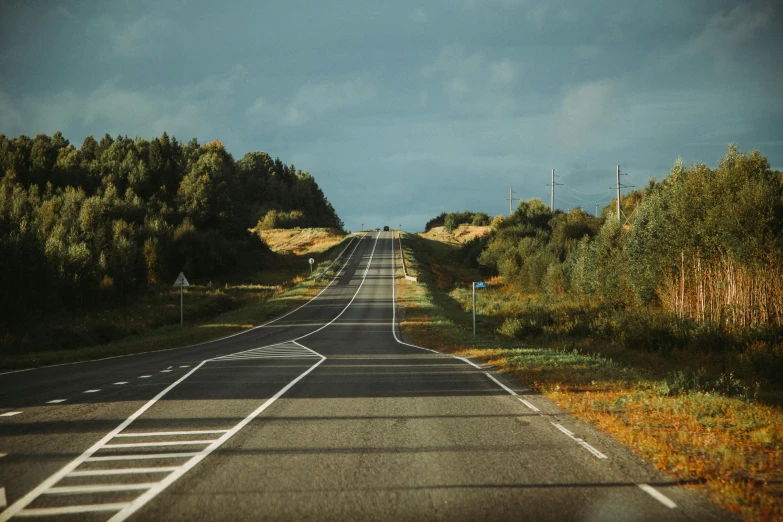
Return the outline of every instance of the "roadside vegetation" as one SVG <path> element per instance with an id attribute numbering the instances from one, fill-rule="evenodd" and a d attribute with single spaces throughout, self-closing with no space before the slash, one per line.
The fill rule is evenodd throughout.
<path id="1" fill-rule="evenodd" d="M 322 274 L 345 248 L 354 236 L 341 236 L 343 241 L 335 244 L 328 234 L 323 244 L 331 244 L 329 248 L 316 248 L 299 254 L 281 255 L 270 261 L 265 271 L 222 279 L 194 282 L 184 289 L 184 327 L 180 327 L 180 297 L 178 288 L 163 288 L 154 293 L 149 292 L 130 303 L 71 311 L 64 310 L 51 315 L 38 327 L 24 331 L 21 338 L 6 338 L 5 348 L 0 355 L 0 370 L 16 369 L 150 351 L 194 344 L 215 339 L 257 326 L 305 303 L 326 286 L 337 271 L 333 266 L 318 283 L 311 278 L 307 258 L 311 256 L 316 259 L 314 274 Z M 312 238 L 312 233 L 301 231 Z"/>
<path id="2" fill-rule="evenodd" d="M 750 520 L 783 519 L 783 341 L 780 267 L 783 237 L 781 173 L 772 171 L 758 152 L 743 155 L 732 146 L 714 171 L 703 165 L 684 167 L 678 160 L 669 176 L 621 199 L 624 217 L 619 223 L 610 204 L 597 219 L 579 210 L 552 213 L 538 200 L 522 202 L 510 218 L 494 218 L 491 233 L 459 246 L 417 235 L 402 236 L 409 270 L 421 283 L 400 282 L 400 304 L 406 307 L 402 330 L 415 343 L 485 359 L 553 400 L 564 410 L 616 437 L 646 459 L 689 486 L 704 490 L 714 501 Z M 478 337 L 472 338 L 470 282 L 487 279 L 490 288 L 478 293 Z"/>
<path id="3" fill-rule="evenodd" d="M 186 318 L 197 322 L 277 294 L 299 275 L 310 272 L 305 258 L 297 261 L 296 255 L 327 248 L 343 240 L 343 224 L 312 176 L 262 152 L 249 152 L 237 162 L 218 140 L 202 145 L 194 139 L 184 145 L 166 133 L 151 140 L 105 135 L 99 142 L 89 135 L 77 149 L 58 132 L 52 135 L 0 137 L 0 355 L 5 360 L 29 353 L 63 351 L 58 357 L 69 358 L 68 351 L 94 344 L 103 344 L 173 322 L 180 312 L 171 285 L 181 270 L 193 285 L 188 290 Z M 325 241 L 318 232 L 296 250 L 279 254 L 272 252 L 263 237 L 275 228 L 320 227 L 330 230 Z"/>

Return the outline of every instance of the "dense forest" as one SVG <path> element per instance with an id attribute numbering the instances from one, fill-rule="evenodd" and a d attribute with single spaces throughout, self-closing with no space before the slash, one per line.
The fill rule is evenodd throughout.
<path id="1" fill-rule="evenodd" d="M 124 299 L 127 294 L 170 283 L 182 269 L 190 279 L 215 275 L 239 268 L 260 268 L 260 254 L 267 250 L 255 230 L 277 227 L 344 227 L 342 222 L 311 175 L 262 152 L 250 152 L 237 162 L 218 140 L 200 146 L 195 138 L 184 145 L 166 133 L 151 140 L 105 135 L 99 142 L 89 135 L 77 149 L 57 131 L 53 136 L 38 134 L 33 139 L 23 135 L 10 139 L 0 134 L 0 274 L 0 306 L 4 320 L 58 307 L 78 307 L 102 301 Z"/>
<path id="2" fill-rule="evenodd" d="M 548 303 L 571 303 L 573 311 L 567 319 L 574 327 L 594 335 L 625 339 L 630 347 L 659 351 L 690 348 L 711 351 L 734 350 L 763 375 L 783 371 L 783 173 L 771 170 L 768 160 L 757 151 L 742 153 L 732 144 L 714 170 L 701 163 L 687 167 L 678 159 L 669 175 L 621 198 L 622 220 L 618 220 L 613 202 L 596 218 L 580 209 L 553 212 L 539 200 L 522 201 L 510 218 L 495 218 L 490 234 L 462 248 L 473 253 L 476 265 L 500 276 L 507 290 L 519 296 L 535 296 Z M 520 337 L 548 329 L 556 318 L 550 313 L 539 322 L 510 317 L 501 332 Z"/>

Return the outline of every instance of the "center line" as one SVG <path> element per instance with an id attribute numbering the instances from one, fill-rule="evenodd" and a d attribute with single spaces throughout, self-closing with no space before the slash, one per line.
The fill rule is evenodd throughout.
<path id="1" fill-rule="evenodd" d="M 90 389 L 92 390 L 87 390 L 82 393 L 94 393 L 102 391 L 99 389 Z"/>
<path id="2" fill-rule="evenodd" d="M 56 400 L 51 400 L 46 403 L 48 404 L 56 404 L 61 403 L 66 401 L 68 399 L 54 399 Z"/>
<path id="3" fill-rule="evenodd" d="M 141 376 L 137 377 L 139 378 L 149 378 L 153 376 L 151 375 L 143 375 Z"/>

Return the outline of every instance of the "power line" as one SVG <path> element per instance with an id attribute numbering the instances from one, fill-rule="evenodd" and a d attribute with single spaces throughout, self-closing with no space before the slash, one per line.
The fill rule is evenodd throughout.
<path id="1" fill-rule="evenodd" d="M 555 178 L 556 177 L 554 167 L 552 170 L 552 177 L 551 184 L 546 186 L 551 187 L 551 198 L 550 211 L 554 212 L 555 186 L 560 185 L 560 186 L 564 186 L 564 184 L 560 183 L 556 183 Z"/>

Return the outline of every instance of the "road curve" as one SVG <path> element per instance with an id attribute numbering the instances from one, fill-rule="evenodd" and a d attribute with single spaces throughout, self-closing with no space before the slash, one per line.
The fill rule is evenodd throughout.
<path id="1" fill-rule="evenodd" d="M 394 303 L 395 242 L 391 233 L 380 231 L 356 240 L 338 276 L 316 299 L 280 320 L 226 339 L 185 348 L 0 375 L 0 502 L 0 521 L 25 518 L 35 520 L 474 520 L 734 520 L 733 516 L 656 471 L 611 438 L 567 416 L 551 402 L 477 363 L 400 342 Z"/>

